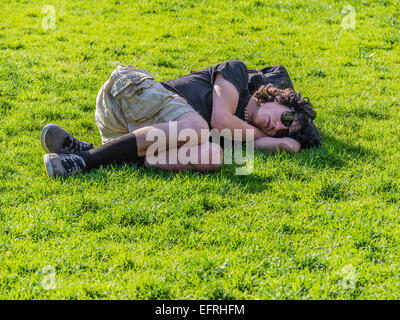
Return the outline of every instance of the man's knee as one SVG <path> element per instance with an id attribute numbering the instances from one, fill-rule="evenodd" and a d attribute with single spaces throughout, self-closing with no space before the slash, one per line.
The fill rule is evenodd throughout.
<path id="1" fill-rule="evenodd" d="M 165 151 L 160 154 L 153 156 L 146 156 L 145 162 L 145 166 L 154 166 L 164 170 L 174 171 L 187 169 L 204 172 L 216 171 L 221 167 L 223 160 L 223 149 L 217 144 L 207 142 L 197 146 L 186 147 Z M 176 159 L 172 163 L 171 159 Z"/>
<path id="2" fill-rule="evenodd" d="M 186 117 L 178 121 L 179 125 L 178 126 L 182 129 L 180 130 L 188 129 L 193 132 L 192 133 L 194 137 L 195 135 L 198 139 L 198 144 L 202 144 L 207 142 L 208 141 L 210 132 L 209 133 L 209 128 L 208 124 L 205 119 L 196 113 L 188 113 Z"/>
<path id="3" fill-rule="evenodd" d="M 214 171 L 218 170 L 221 166 L 223 161 L 223 151 L 219 144 L 212 143 L 208 143 L 200 146 L 201 150 L 201 155 L 199 164 L 195 165 L 197 170 L 202 171 Z"/>

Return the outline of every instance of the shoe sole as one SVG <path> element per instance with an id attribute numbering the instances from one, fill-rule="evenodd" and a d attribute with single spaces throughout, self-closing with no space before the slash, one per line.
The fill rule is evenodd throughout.
<path id="1" fill-rule="evenodd" d="M 50 158 L 50 154 L 45 154 L 43 159 L 44 161 L 45 166 L 47 173 L 50 178 L 52 178 L 56 175 L 54 175 L 54 171 L 51 164 Z"/>
<path id="2" fill-rule="evenodd" d="M 57 125 L 54 124 L 48 124 L 42 129 L 41 138 L 41 144 L 44 150 L 48 153 L 52 152 L 48 149 L 48 148 L 45 142 L 45 140 L 48 130 L 52 127 Z"/>

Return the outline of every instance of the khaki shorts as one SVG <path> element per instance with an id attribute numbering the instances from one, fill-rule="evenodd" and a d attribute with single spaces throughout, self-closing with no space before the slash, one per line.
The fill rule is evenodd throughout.
<path id="1" fill-rule="evenodd" d="M 184 113 L 195 111 L 184 98 L 166 89 L 158 82 L 154 78 L 147 70 L 137 68 L 131 65 L 127 66 L 119 65 L 112 73 L 110 78 L 102 87 L 97 95 L 95 116 L 95 120 L 100 132 L 102 143 L 105 143 L 120 136 L 142 127 L 157 123 L 172 121 Z"/>

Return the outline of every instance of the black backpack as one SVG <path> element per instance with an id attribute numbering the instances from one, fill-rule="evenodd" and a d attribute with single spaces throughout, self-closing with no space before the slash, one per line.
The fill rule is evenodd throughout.
<path id="1" fill-rule="evenodd" d="M 266 67 L 261 69 L 255 70 L 248 70 L 249 76 L 248 88 L 251 95 L 262 85 L 265 85 L 270 83 L 277 87 L 281 89 L 291 88 L 294 89 L 293 84 L 285 67 L 280 65 L 276 65 L 278 66 Z"/>

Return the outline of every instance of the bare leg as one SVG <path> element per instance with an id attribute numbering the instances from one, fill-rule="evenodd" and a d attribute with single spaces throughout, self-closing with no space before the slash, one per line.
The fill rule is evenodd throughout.
<path id="1" fill-rule="evenodd" d="M 161 152 L 165 150 L 169 149 L 168 137 L 170 133 L 169 131 L 173 122 L 175 122 L 177 127 L 177 133 L 178 133 L 185 129 L 190 129 L 195 130 L 197 134 L 198 140 L 189 142 L 193 145 L 197 145 L 208 141 L 208 136 L 206 137 L 201 135 L 201 130 L 208 130 L 209 128 L 207 122 L 200 115 L 195 112 L 188 112 L 181 115 L 181 116 L 170 122 L 159 123 L 141 128 L 138 129 L 132 132 L 136 137 L 138 153 L 138 157 L 144 157 L 146 154 L 147 148 L 155 142 L 153 141 L 147 141 L 146 137 L 150 131 L 154 129 L 158 129 L 163 131 L 167 139 L 166 144 L 164 150 L 159 148 L 158 152 Z M 177 147 L 181 146 L 187 142 L 187 141 L 177 141 Z"/>
<path id="2" fill-rule="evenodd" d="M 223 156 L 223 151 L 219 145 L 207 142 L 202 144 L 194 146 L 183 146 L 179 148 L 170 149 L 162 152 L 157 155 L 147 156 L 145 160 L 145 166 L 149 166 L 168 171 L 190 170 L 197 171 L 215 171 L 219 169 L 222 164 Z M 186 156 L 185 159 L 189 160 L 188 163 L 182 163 L 182 156 L 183 152 Z M 156 162 L 156 159 L 166 159 L 166 162 L 161 162 L 163 163 Z M 170 163 L 171 158 L 178 161 Z"/>

